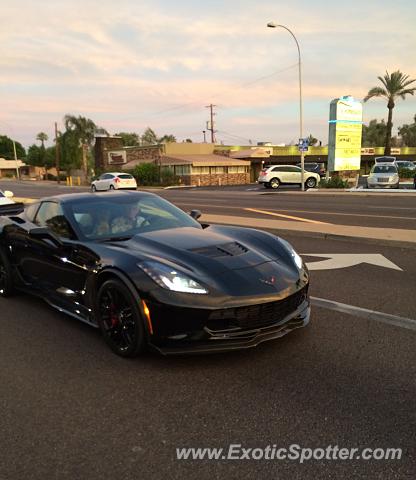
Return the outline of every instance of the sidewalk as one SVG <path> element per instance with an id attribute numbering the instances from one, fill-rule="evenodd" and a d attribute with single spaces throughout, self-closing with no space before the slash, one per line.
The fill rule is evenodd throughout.
<path id="1" fill-rule="evenodd" d="M 242 226 L 262 229 L 277 230 L 279 234 L 291 234 L 296 233 L 300 235 L 321 238 L 343 239 L 350 238 L 359 239 L 364 243 L 369 243 L 381 245 L 392 245 L 401 246 L 409 248 L 416 248 L 416 230 L 385 228 L 366 227 L 334 224 L 315 224 L 293 221 L 262 219 L 258 219 L 251 217 L 225 216 L 219 215 L 203 214 L 200 220 L 203 222 Z"/>

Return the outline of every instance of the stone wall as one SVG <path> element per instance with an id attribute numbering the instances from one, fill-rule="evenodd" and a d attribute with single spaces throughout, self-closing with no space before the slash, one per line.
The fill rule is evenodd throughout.
<path id="1" fill-rule="evenodd" d="M 105 170 L 107 167 L 107 154 L 104 150 L 115 150 L 123 148 L 123 143 L 121 137 L 96 137 L 95 140 L 94 152 L 95 162 L 95 170 Z"/>
<path id="2" fill-rule="evenodd" d="M 250 183 L 250 173 L 236 173 L 234 174 L 216 174 L 188 175 L 178 176 L 179 182 L 184 185 L 209 186 L 228 185 L 235 185 L 246 184 Z"/>
<path id="3" fill-rule="evenodd" d="M 162 152 L 161 146 L 150 146 L 148 147 L 142 147 L 136 148 L 134 147 L 130 148 L 126 148 L 127 164 L 123 165 L 123 169 L 129 168 L 128 163 L 133 162 L 136 164 L 148 162 L 156 162 L 160 159 Z"/>

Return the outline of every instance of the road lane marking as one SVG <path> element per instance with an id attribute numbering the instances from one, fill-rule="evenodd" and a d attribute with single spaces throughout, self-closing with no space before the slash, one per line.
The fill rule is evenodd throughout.
<path id="1" fill-rule="evenodd" d="M 295 220 L 308 223 L 319 224 L 325 224 L 329 225 L 329 223 L 320 221 L 307 219 L 305 218 L 292 216 L 288 215 L 280 214 L 264 210 L 260 210 L 251 208 L 244 208 L 244 210 L 263 214 L 268 215 Z"/>
<path id="2" fill-rule="evenodd" d="M 369 320 L 374 320 L 383 323 L 399 327 L 416 331 L 416 320 L 373 310 L 324 299 L 315 297 L 310 297 L 313 306 L 324 308 L 360 317 Z"/>
<path id="3" fill-rule="evenodd" d="M 325 260 L 305 263 L 309 270 L 328 270 L 333 269 L 346 268 L 365 263 L 378 266 L 400 271 L 404 271 L 402 269 L 382 255 L 378 254 L 326 254 L 322 253 L 316 254 L 308 254 L 306 253 L 301 255 L 303 256 L 326 258 Z"/>

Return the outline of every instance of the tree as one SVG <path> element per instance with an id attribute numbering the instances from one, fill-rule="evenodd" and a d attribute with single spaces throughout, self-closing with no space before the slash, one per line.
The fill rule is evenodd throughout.
<path id="1" fill-rule="evenodd" d="M 144 132 L 142 136 L 141 137 L 141 141 L 143 145 L 151 145 L 156 144 L 158 143 L 158 139 L 156 134 L 149 126 Z"/>
<path id="2" fill-rule="evenodd" d="M 316 138 L 311 134 L 310 133 L 308 137 L 307 138 L 309 147 L 310 146 L 314 146 L 318 143 L 318 139 Z"/>
<path id="3" fill-rule="evenodd" d="M 72 158 L 75 166 L 76 164 L 79 169 L 80 162 L 86 174 L 87 172 L 87 154 L 93 143 L 97 127 L 92 120 L 81 116 L 76 117 L 76 116 L 67 114 L 64 118 L 64 123 L 66 131 L 65 133 L 68 133 L 65 144 L 67 149 L 69 147 L 69 154 Z M 78 148 L 74 147 L 78 142 Z M 69 160 L 68 155 L 66 160 Z"/>
<path id="4" fill-rule="evenodd" d="M 13 140 L 7 136 L 3 135 L 0 135 L 0 158 L 3 158 L 11 160 L 15 159 L 13 145 Z M 15 141 L 16 153 L 18 159 L 24 159 L 26 156 L 26 152 L 23 146 L 19 142 Z"/>
<path id="5" fill-rule="evenodd" d="M 414 117 L 414 123 L 409 125 L 408 124 L 404 124 L 403 126 L 398 128 L 399 135 L 402 139 L 403 144 L 406 146 L 412 147 L 416 147 L 416 114 Z"/>
<path id="6" fill-rule="evenodd" d="M 169 135 L 165 134 L 157 141 L 160 143 L 172 143 L 176 142 L 176 138 L 175 136 L 171 134 Z"/>
<path id="7" fill-rule="evenodd" d="M 384 77 L 379 76 L 378 78 L 384 87 L 372 87 L 364 99 L 365 102 L 374 97 L 382 97 L 387 100 L 388 116 L 384 146 L 385 147 L 384 154 L 389 156 L 391 153 L 391 143 L 392 127 L 393 125 L 392 120 L 393 110 L 395 106 L 395 102 L 399 96 L 403 101 L 407 95 L 414 95 L 416 87 L 408 88 L 412 83 L 416 81 L 415 79 L 409 79 L 409 75 L 404 75 L 401 71 L 396 71 L 390 74 L 386 71 Z"/>
<path id="8" fill-rule="evenodd" d="M 384 120 L 380 120 L 382 121 L 378 123 L 377 119 L 373 119 L 369 122 L 368 126 L 363 124 L 362 129 L 362 147 L 374 147 L 381 146 L 384 144 L 386 136 L 387 126 Z"/>
<path id="9" fill-rule="evenodd" d="M 114 135 L 121 137 L 124 146 L 136 146 L 140 145 L 140 138 L 138 134 L 133 132 L 121 132 Z"/>
<path id="10" fill-rule="evenodd" d="M 48 140 L 48 138 L 49 138 L 47 134 L 43 132 L 41 132 L 37 134 L 36 139 L 40 141 L 43 148 L 44 148 L 44 142 Z"/>

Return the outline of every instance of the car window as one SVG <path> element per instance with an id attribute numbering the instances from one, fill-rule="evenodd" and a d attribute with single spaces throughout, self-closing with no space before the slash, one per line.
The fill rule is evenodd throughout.
<path id="1" fill-rule="evenodd" d="M 0 197 L 5 197 L 2 191 L 0 191 Z"/>
<path id="2" fill-rule="evenodd" d="M 25 208 L 25 215 L 28 220 L 33 223 L 37 211 L 39 207 L 39 203 L 35 203 L 30 205 Z"/>
<path id="3" fill-rule="evenodd" d="M 373 173 L 385 173 L 383 174 L 390 173 L 397 173 L 397 169 L 395 166 L 391 165 L 375 165 L 373 169 Z"/>
<path id="4" fill-rule="evenodd" d="M 47 201 L 42 203 L 36 215 L 34 223 L 41 227 L 46 227 L 56 234 L 61 237 L 70 239 L 74 238 L 72 230 L 66 218 L 65 217 L 61 207 L 57 202 L 51 202 Z"/>
<path id="5" fill-rule="evenodd" d="M 291 166 L 290 168 L 289 166 L 287 171 L 294 172 L 299 172 L 297 173 L 301 172 L 301 168 L 296 166 Z"/>
<path id="6" fill-rule="evenodd" d="M 65 207 L 67 215 L 73 219 L 78 229 L 88 240 L 103 240 L 123 236 L 132 236 L 158 230 L 185 227 L 191 227 L 202 228 L 200 224 L 191 217 L 175 206 L 159 197 L 147 197 L 127 196 L 123 197 L 90 199 L 72 203 Z"/>
<path id="7" fill-rule="evenodd" d="M 286 168 L 284 167 L 274 167 L 271 171 L 275 172 L 286 171 Z"/>
<path id="8" fill-rule="evenodd" d="M 129 174 L 121 174 L 117 176 L 120 178 L 123 179 L 133 179 L 133 176 Z"/>

